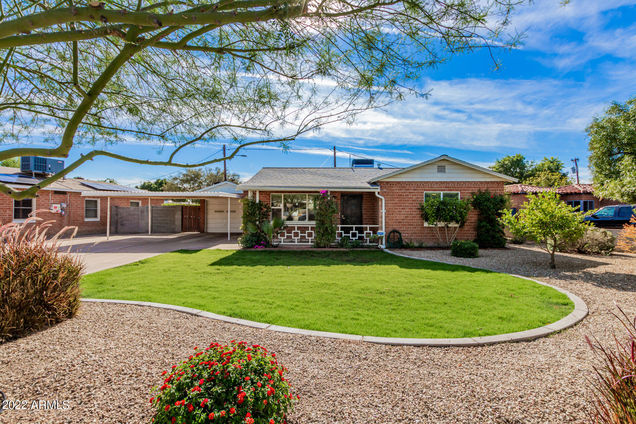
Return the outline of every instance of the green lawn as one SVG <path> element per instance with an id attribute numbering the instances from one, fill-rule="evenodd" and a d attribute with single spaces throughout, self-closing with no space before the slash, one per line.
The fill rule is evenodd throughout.
<path id="1" fill-rule="evenodd" d="M 437 338 L 481 336 L 526 330 L 554 322 L 571 312 L 574 306 L 566 296 L 553 289 L 520 278 L 476 269 L 398 257 L 379 251 L 237 251 L 203 250 L 199 251 L 177 251 L 86 276 L 82 283 L 84 297 L 148 301 L 180 305 L 245 319 L 306 329 L 379 336 Z"/>

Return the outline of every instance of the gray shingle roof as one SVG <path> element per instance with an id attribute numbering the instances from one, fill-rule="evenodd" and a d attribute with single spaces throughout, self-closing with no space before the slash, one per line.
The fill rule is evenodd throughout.
<path id="1" fill-rule="evenodd" d="M 318 190 L 323 189 L 353 189 L 357 190 L 372 189 L 376 186 L 368 182 L 373 179 L 382 175 L 394 172 L 396 168 L 381 169 L 377 168 L 263 168 L 247 182 L 241 184 L 236 188 L 244 190 L 287 189 L 291 190 L 306 189 Z"/>

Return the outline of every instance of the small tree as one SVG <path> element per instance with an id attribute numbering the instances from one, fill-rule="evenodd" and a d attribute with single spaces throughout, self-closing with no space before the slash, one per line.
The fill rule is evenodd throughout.
<path id="1" fill-rule="evenodd" d="M 501 222 L 517 237 L 532 239 L 550 254 L 550 267 L 555 269 L 555 253 L 560 243 L 565 241 L 574 242 L 582 238 L 589 224 L 583 221 L 586 213 L 578 211 L 578 207 L 572 207 L 561 201 L 558 194 L 553 191 L 546 191 L 535 195 L 529 194 L 528 199 L 514 216 L 511 210 L 506 210 L 501 218 Z"/>
<path id="2" fill-rule="evenodd" d="M 315 218 L 316 222 L 315 231 L 315 247 L 323 248 L 328 247 L 336 241 L 337 229 L 336 217 L 338 213 L 338 207 L 333 197 L 325 190 L 323 190 L 318 197 L 315 198 Z"/>
<path id="3" fill-rule="evenodd" d="M 458 231 L 465 223 L 470 209 L 470 201 L 450 198 L 450 199 L 431 198 L 420 204 L 421 216 L 425 223 L 435 228 L 438 240 L 442 244 L 450 246 L 455 238 Z M 440 228 L 444 228 L 444 238 L 440 229 Z"/>
<path id="4" fill-rule="evenodd" d="M 629 223 L 625 224 L 622 230 L 619 234 L 617 242 L 617 248 L 623 251 L 634 253 L 636 253 L 636 217 L 632 217 Z"/>
<path id="5" fill-rule="evenodd" d="M 502 215 L 508 204 L 508 199 L 506 195 L 493 194 L 488 191 L 480 191 L 473 194 L 471 205 L 479 211 L 477 227 L 477 235 L 474 241 L 482 248 L 500 248 L 505 247 L 506 241 L 502 224 L 499 219 Z"/>
<path id="6" fill-rule="evenodd" d="M 247 198 L 243 199 L 242 227 L 243 235 L 238 242 L 243 246 L 250 248 L 255 246 L 269 243 L 267 235 L 264 231 L 260 230 L 266 222 L 269 223 L 269 219 L 271 212 L 271 207 L 266 203 Z"/>

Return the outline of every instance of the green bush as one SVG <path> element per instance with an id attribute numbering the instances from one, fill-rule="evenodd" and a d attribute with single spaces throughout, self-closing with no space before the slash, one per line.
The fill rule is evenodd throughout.
<path id="1" fill-rule="evenodd" d="M 263 202 L 245 198 L 243 202 L 242 228 L 243 234 L 239 239 L 239 243 L 246 248 L 258 248 L 271 247 L 273 240 L 285 226 L 284 220 L 280 218 L 274 218 L 270 222 L 271 206 Z"/>
<path id="2" fill-rule="evenodd" d="M 451 245 L 451 254 L 452 256 L 468 258 L 474 258 L 478 257 L 478 252 L 479 248 L 478 244 L 472 241 L 464 240 L 463 241 L 455 240 Z"/>
<path id="3" fill-rule="evenodd" d="M 607 255 L 611 254 L 615 247 L 616 242 L 616 238 L 610 231 L 595 227 L 588 227 L 581 239 L 570 242 L 564 242 L 558 246 L 559 250 L 565 252 L 576 252 L 586 254 L 600 254 Z"/>
<path id="4" fill-rule="evenodd" d="M 496 195 L 489 192 L 481 190 L 473 194 L 471 203 L 474 208 L 478 210 L 477 234 L 475 240 L 480 248 L 500 248 L 505 247 L 506 243 L 503 224 L 499 220 L 508 205 L 508 198 L 504 195 Z"/>
<path id="5" fill-rule="evenodd" d="M 278 362 L 275 354 L 258 345 L 249 345 L 245 342 L 232 341 L 228 346 L 215 343 L 204 349 L 194 348 L 195 353 L 186 360 L 162 372 L 162 385 L 153 388 L 150 403 L 155 411 L 154 424 L 195 423 L 208 423 L 217 422 L 239 424 L 282 424 L 293 407 L 294 401 L 299 398 L 291 393 L 291 386 L 285 375 L 288 370 Z"/>
<path id="6" fill-rule="evenodd" d="M 315 210 L 315 219 L 316 223 L 315 228 L 315 247 L 323 248 L 328 247 L 335 243 L 337 234 L 337 225 L 336 220 L 338 212 L 338 208 L 334 198 L 326 191 L 324 190 L 320 192 L 320 196 L 316 197 Z"/>
<path id="7" fill-rule="evenodd" d="M 450 245 L 455 238 L 458 229 L 464 225 L 471 207 L 469 201 L 451 198 L 447 199 L 432 198 L 420 203 L 420 210 L 422 218 L 426 224 L 436 227 L 437 231 L 436 235 L 441 244 Z M 440 228 L 444 229 L 443 234 Z"/>
<path id="8" fill-rule="evenodd" d="M 59 252 L 58 238 L 61 233 L 67 231 L 70 227 L 64 229 L 51 239 L 47 239 L 47 231 L 50 227 L 51 222 L 42 222 L 34 218 L 27 224 L 8 224 L 0 227 L 0 342 L 20 337 L 35 331 L 44 329 L 75 315 L 80 303 L 80 293 L 79 284 L 83 267 L 78 258 Z"/>

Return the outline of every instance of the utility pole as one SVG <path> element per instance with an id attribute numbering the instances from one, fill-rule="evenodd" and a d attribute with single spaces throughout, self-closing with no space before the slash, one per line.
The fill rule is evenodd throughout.
<path id="1" fill-rule="evenodd" d="M 574 158 L 570 160 L 574 163 L 573 171 L 575 171 L 576 176 L 576 180 L 577 186 L 579 183 L 579 169 L 578 164 L 579 158 Z"/>
<path id="2" fill-rule="evenodd" d="M 226 146 L 224 143 L 223 148 L 223 155 L 224 161 L 223 159 L 224 173 L 224 180 L 222 181 L 227 181 L 227 173 L 226 158 L 225 160 L 226 154 Z"/>
<path id="3" fill-rule="evenodd" d="M 335 168 L 337 167 L 336 158 L 336 146 L 333 146 L 333 167 Z"/>

